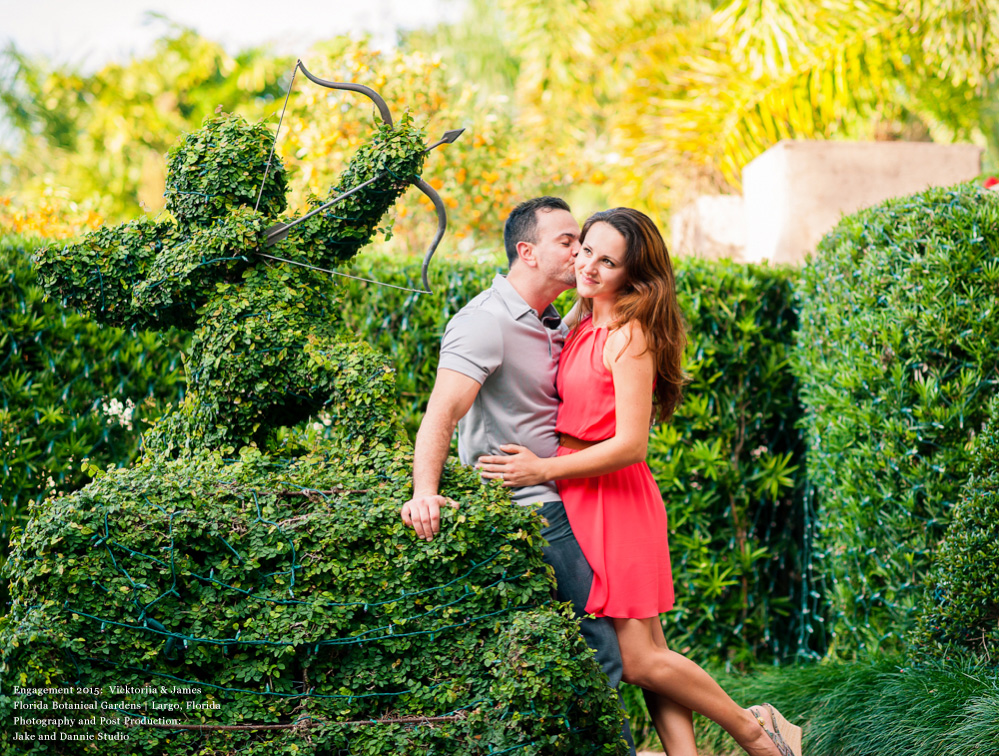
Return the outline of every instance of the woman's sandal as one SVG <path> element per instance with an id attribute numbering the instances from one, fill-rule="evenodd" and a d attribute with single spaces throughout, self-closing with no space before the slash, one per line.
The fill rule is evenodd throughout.
<path id="1" fill-rule="evenodd" d="M 770 704 L 763 704 L 770 713 L 774 728 L 773 732 L 767 729 L 765 721 L 758 710 L 754 706 L 750 711 L 764 731 L 771 739 L 777 747 L 782 756 L 802 756 L 801 746 L 802 732 L 800 727 L 789 722 Z"/>

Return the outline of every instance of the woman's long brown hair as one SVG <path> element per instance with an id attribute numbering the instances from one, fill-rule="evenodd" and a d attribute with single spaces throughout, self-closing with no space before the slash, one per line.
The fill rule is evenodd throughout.
<path id="1" fill-rule="evenodd" d="M 654 413 L 659 421 L 668 421 L 681 401 L 683 385 L 689 380 L 682 367 L 682 356 L 687 342 L 686 327 L 677 299 L 674 273 L 666 245 L 657 227 L 649 217 L 639 211 L 627 208 L 615 208 L 596 213 L 586 220 L 581 233 L 582 243 L 593 224 L 607 223 L 624 237 L 626 244 L 624 263 L 627 281 L 616 302 L 617 317 L 610 327 L 618 328 L 635 319 L 642 328 L 646 339 L 647 351 L 651 352 L 657 376 L 654 389 Z M 580 297 L 580 317 L 592 311 L 592 300 Z"/>

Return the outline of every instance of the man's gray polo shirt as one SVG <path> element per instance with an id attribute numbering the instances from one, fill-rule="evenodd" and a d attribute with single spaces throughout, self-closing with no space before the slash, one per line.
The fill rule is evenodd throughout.
<path id="1" fill-rule="evenodd" d="M 481 387 L 471 408 L 458 424 L 458 453 L 462 463 L 472 465 L 481 456 L 502 454 L 498 446 L 507 443 L 524 445 L 540 457 L 554 456 L 558 446 L 558 435 L 555 430 L 558 401 L 555 383 L 558 361 L 564 342 L 566 329 L 554 307 L 549 305 L 540 319 L 503 275 L 497 275 L 491 287 L 474 298 L 450 320 L 443 336 L 438 367 L 456 371 L 480 383 Z M 523 505 L 559 500 L 554 482 L 515 489 L 511 492 L 515 502 Z"/>

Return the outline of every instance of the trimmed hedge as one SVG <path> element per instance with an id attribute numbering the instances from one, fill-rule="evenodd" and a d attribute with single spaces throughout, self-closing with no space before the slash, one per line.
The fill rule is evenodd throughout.
<path id="1" fill-rule="evenodd" d="M 128 469 L 88 467 L 96 479 L 74 494 L 46 499 L 34 509 L 3 570 L 10 583 L 11 611 L 0 620 L 0 671 L 16 684 L 0 694 L 1 753 L 87 753 L 101 740 L 101 753 L 382 753 L 493 754 L 498 752 L 624 754 L 617 699 L 563 606 L 553 604 L 551 572 L 542 561 L 539 519 L 534 511 L 512 506 L 506 491 L 453 464 L 442 481 L 442 493 L 464 502 L 460 512 L 448 511 L 443 535 L 427 545 L 398 516 L 410 493 L 412 447 L 397 416 L 395 383 L 386 360 L 336 321 L 339 303 L 317 271 L 254 255 L 269 219 L 245 205 L 253 199 L 251 166 L 264 156 L 267 130 L 224 115 L 210 120 L 171 152 L 169 185 L 177 189 L 176 223 L 139 221 L 92 232 L 77 243 L 42 249 L 36 258 L 42 288 L 108 323 L 194 329 L 186 354 L 188 395 L 144 436 L 144 459 Z M 423 134 L 405 116 L 395 128 L 384 126 L 357 151 L 341 180 L 350 185 L 372 176 L 338 208 L 314 215 L 274 246 L 277 255 L 327 266 L 350 258 L 369 240 L 382 216 L 418 173 L 425 155 Z M 272 196 L 263 211 L 281 209 Z"/>
<path id="2" fill-rule="evenodd" d="M 805 410 L 809 484 L 822 497 L 814 565 L 822 576 L 832 621 L 830 643 L 833 654 L 846 656 L 883 646 L 894 647 L 910 627 L 932 551 L 942 536 L 970 468 L 969 442 L 983 424 L 999 375 L 999 195 L 970 184 L 895 199 L 843 219 L 823 240 L 816 255 L 804 268 L 799 290 L 801 324 L 794 359 Z"/>
<path id="3" fill-rule="evenodd" d="M 128 332 L 96 324 L 91 318 L 62 308 L 58 302 L 45 302 L 30 261 L 41 247 L 41 241 L 0 236 L 0 269 L 4 270 L 0 291 L 0 554 L 6 554 L 11 527 L 23 523 L 28 503 L 41 501 L 48 493 L 74 490 L 87 480 L 80 467 L 84 458 L 101 468 L 109 464 L 124 465 L 136 456 L 139 434 L 128 431 L 127 424 L 141 430 L 145 419 L 158 416 L 161 407 L 181 396 L 184 382 L 177 335 L 162 337 L 146 332 Z"/>
<path id="4" fill-rule="evenodd" d="M 999 667 L 999 395 L 991 403 L 989 421 L 974 442 L 972 473 L 953 512 L 947 534 L 935 555 L 916 631 L 912 638 L 920 655 L 947 656 L 955 651 L 970 651 Z"/>

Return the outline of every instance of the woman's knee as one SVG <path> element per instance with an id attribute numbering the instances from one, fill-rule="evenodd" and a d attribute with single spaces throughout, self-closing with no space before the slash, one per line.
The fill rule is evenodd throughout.
<path id="1" fill-rule="evenodd" d="M 663 673 L 663 667 L 668 666 L 668 659 L 665 651 L 653 645 L 650 645 L 643 649 L 628 649 L 623 646 L 621 650 L 622 664 L 622 680 L 627 683 L 641 687 L 647 688 Z"/>

